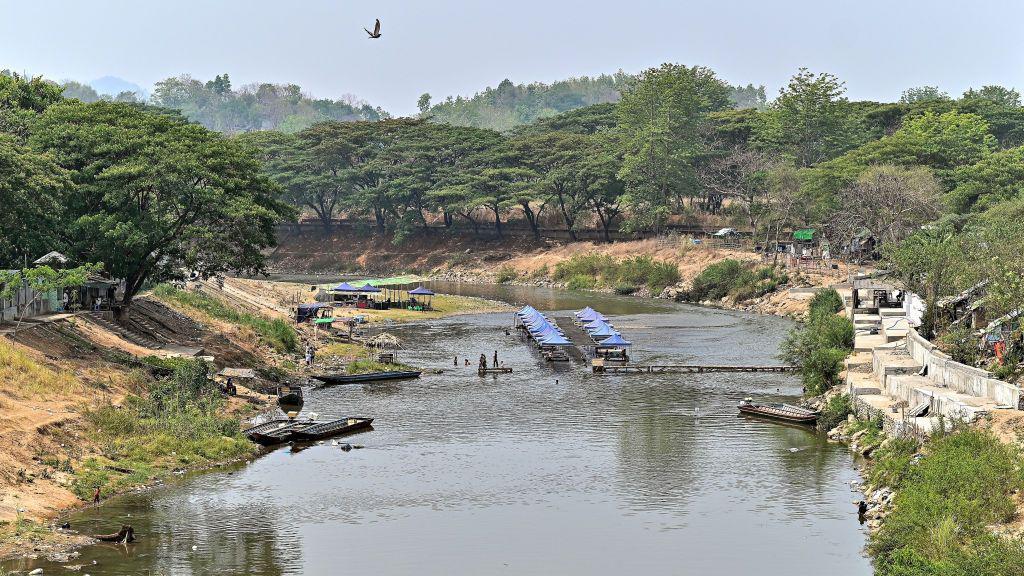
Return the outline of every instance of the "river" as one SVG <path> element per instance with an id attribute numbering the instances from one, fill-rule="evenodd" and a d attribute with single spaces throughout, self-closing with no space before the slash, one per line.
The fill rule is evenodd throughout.
<path id="1" fill-rule="evenodd" d="M 505 335 L 511 313 L 460 316 L 428 323 L 397 326 L 391 331 L 404 341 L 401 361 L 445 372 L 403 382 L 318 388 L 307 392 L 306 410 L 321 414 L 373 416 L 375 429 L 343 440 L 364 447 L 346 452 L 329 442 L 299 450 L 286 446 L 246 464 L 194 475 L 147 491 L 116 498 L 104 506 L 72 515 L 72 526 L 87 533 L 113 531 L 123 523 L 134 524 L 139 540 L 135 545 L 93 545 L 65 564 L 86 564 L 82 571 L 93 575 L 308 574 L 440 575 L 535 574 L 582 575 L 599 573 L 793 576 L 819 574 L 862 576 L 872 573 L 869 559 L 864 556 L 865 532 L 858 524 L 850 482 L 859 478 L 849 451 L 808 430 L 739 417 L 734 405 L 745 396 L 792 400 L 801 393 L 798 378 L 780 374 L 594 375 L 579 364 L 557 368 L 547 364 L 515 333 Z M 531 304 L 559 319 L 587 303 L 607 315 L 633 344 L 635 362 L 771 364 L 789 320 L 650 300 L 532 288 L 434 284 L 436 289 Z M 476 357 L 496 351 L 513 374 L 482 378 L 475 373 Z M 64 572 L 58 564 L 34 562 L 7 565 L 7 569 L 44 567 L 47 573 Z M 455 356 L 469 356 L 472 367 L 452 367 Z"/>

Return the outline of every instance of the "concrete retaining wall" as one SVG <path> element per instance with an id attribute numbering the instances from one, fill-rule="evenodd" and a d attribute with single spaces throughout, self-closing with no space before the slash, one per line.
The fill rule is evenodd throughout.
<path id="1" fill-rule="evenodd" d="M 909 354 L 920 364 L 928 367 L 928 377 L 939 386 L 943 386 L 963 394 L 988 398 L 1000 404 L 1019 408 L 1021 401 L 1021 389 L 1014 385 L 992 378 L 989 372 L 953 361 L 949 356 L 934 347 L 935 346 L 919 335 L 914 328 L 908 330 L 906 347 Z"/>

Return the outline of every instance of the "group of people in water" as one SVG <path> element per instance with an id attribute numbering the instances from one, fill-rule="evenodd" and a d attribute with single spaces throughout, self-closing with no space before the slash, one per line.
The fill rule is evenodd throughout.
<path id="1" fill-rule="evenodd" d="M 488 369 L 488 361 L 485 353 L 480 353 L 478 368 Z M 491 367 L 498 368 L 504 364 L 499 362 L 497 349 L 493 353 L 493 363 Z M 457 367 L 459 364 L 458 356 L 454 356 L 453 365 Z M 464 366 L 469 366 L 470 362 L 469 357 L 464 357 Z"/>

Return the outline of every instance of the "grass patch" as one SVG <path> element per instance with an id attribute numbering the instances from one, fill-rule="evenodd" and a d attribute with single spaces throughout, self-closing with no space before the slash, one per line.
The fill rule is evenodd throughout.
<path id="1" fill-rule="evenodd" d="M 578 254 L 557 264 L 553 276 L 554 280 L 564 282 L 569 289 L 582 290 L 600 287 L 613 287 L 617 293 L 627 294 L 634 292 L 645 285 L 653 293 L 660 293 L 665 287 L 676 284 L 681 278 L 677 266 L 673 263 L 655 260 L 645 254 L 621 260 L 617 260 L 611 256 L 600 254 Z"/>
<path id="2" fill-rule="evenodd" d="M 279 352 L 296 352 L 299 348 L 299 337 L 288 321 L 278 318 L 271 319 L 261 316 L 238 311 L 216 298 L 203 293 L 183 291 L 167 284 L 160 284 L 154 288 L 153 293 L 159 298 L 172 301 L 180 305 L 197 310 L 214 318 L 250 328 L 256 333 L 262 342 L 272 347 Z"/>
<path id="3" fill-rule="evenodd" d="M 405 322 L 435 319 L 458 314 L 478 313 L 505 310 L 506 305 L 479 298 L 454 295 L 434 295 L 431 301 L 433 310 L 427 311 L 418 311 L 402 309 L 377 310 L 342 308 L 336 309 L 336 315 L 343 316 L 351 314 L 364 316 L 370 322 L 390 321 L 395 322 Z"/>
<path id="4" fill-rule="evenodd" d="M 685 299 L 692 302 L 710 301 L 720 300 L 728 296 L 739 302 L 752 299 L 775 291 L 779 286 L 789 282 L 789 276 L 773 267 L 752 268 L 735 259 L 726 259 L 705 268 L 693 281 L 691 287 L 684 295 Z"/>
<path id="5" fill-rule="evenodd" d="M 346 366 L 346 372 L 349 374 L 364 374 L 374 372 L 394 371 L 415 370 L 411 366 L 399 363 L 383 363 L 367 358 L 361 358 L 349 362 Z"/>
<path id="6" fill-rule="evenodd" d="M 962 429 L 927 443 L 925 448 L 926 456 L 918 462 L 914 462 L 910 444 L 887 445 L 876 459 L 877 480 L 886 481 L 897 488 L 894 509 L 872 539 L 870 548 L 876 557 L 876 574 L 884 576 L 911 576 L 969 574 L 1006 576 L 1024 574 L 1024 543 L 1019 539 L 1004 538 L 993 534 L 989 526 L 1011 520 L 1015 513 L 1014 495 L 1024 488 L 1021 453 L 1018 447 L 1001 442 L 989 432 L 975 429 Z"/>
<path id="7" fill-rule="evenodd" d="M 128 396 L 121 406 L 107 405 L 87 411 L 85 417 L 91 429 L 90 436 L 100 448 L 100 454 L 83 462 L 76 472 L 72 488 L 79 497 L 89 500 L 98 486 L 102 495 L 110 495 L 164 476 L 172 470 L 223 461 L 249 455 L 256 449 L 241 433 L 239 420 L 223 415 L 224 401 L 214 383 L 208 377 L 208 366 L 200 360 L 186 360 L 177 366 L 172 377 L 150 382 L 147 396 Z"/>
<path id="8" fill-rule="evenodd" d="M 56 396 L 64 396 L 84 391 L 84 385 L 69 371 L 51 369 L 41 364 L 17 345 L 4 338 L 0 338 L 0 381 L 5 382 L 5 389 L 24 398 L 42 398 Z"/>

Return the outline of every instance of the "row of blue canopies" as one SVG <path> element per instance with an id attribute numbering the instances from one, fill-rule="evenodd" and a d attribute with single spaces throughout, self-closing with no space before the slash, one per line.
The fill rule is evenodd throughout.
<path id="1" fill-rule="evenodd" d="M 564 335 L 561 329 L 552 321 L 531 306 L 528 305 L 516 312 L 516 316 L 526 329 L 530 336 L 538 346 L 545 347 L 572 346 L 572 344 Z"/>
<path id="2" fill-rule="evenodd" d="M 596 346 L 601 347 L 623 347 L 630 346 L 631 342 L 625 340 L 604 315 L 588 306 L 580 310 L 575 313 L 576 322 L 584 329 L 591 338 Z"/>

